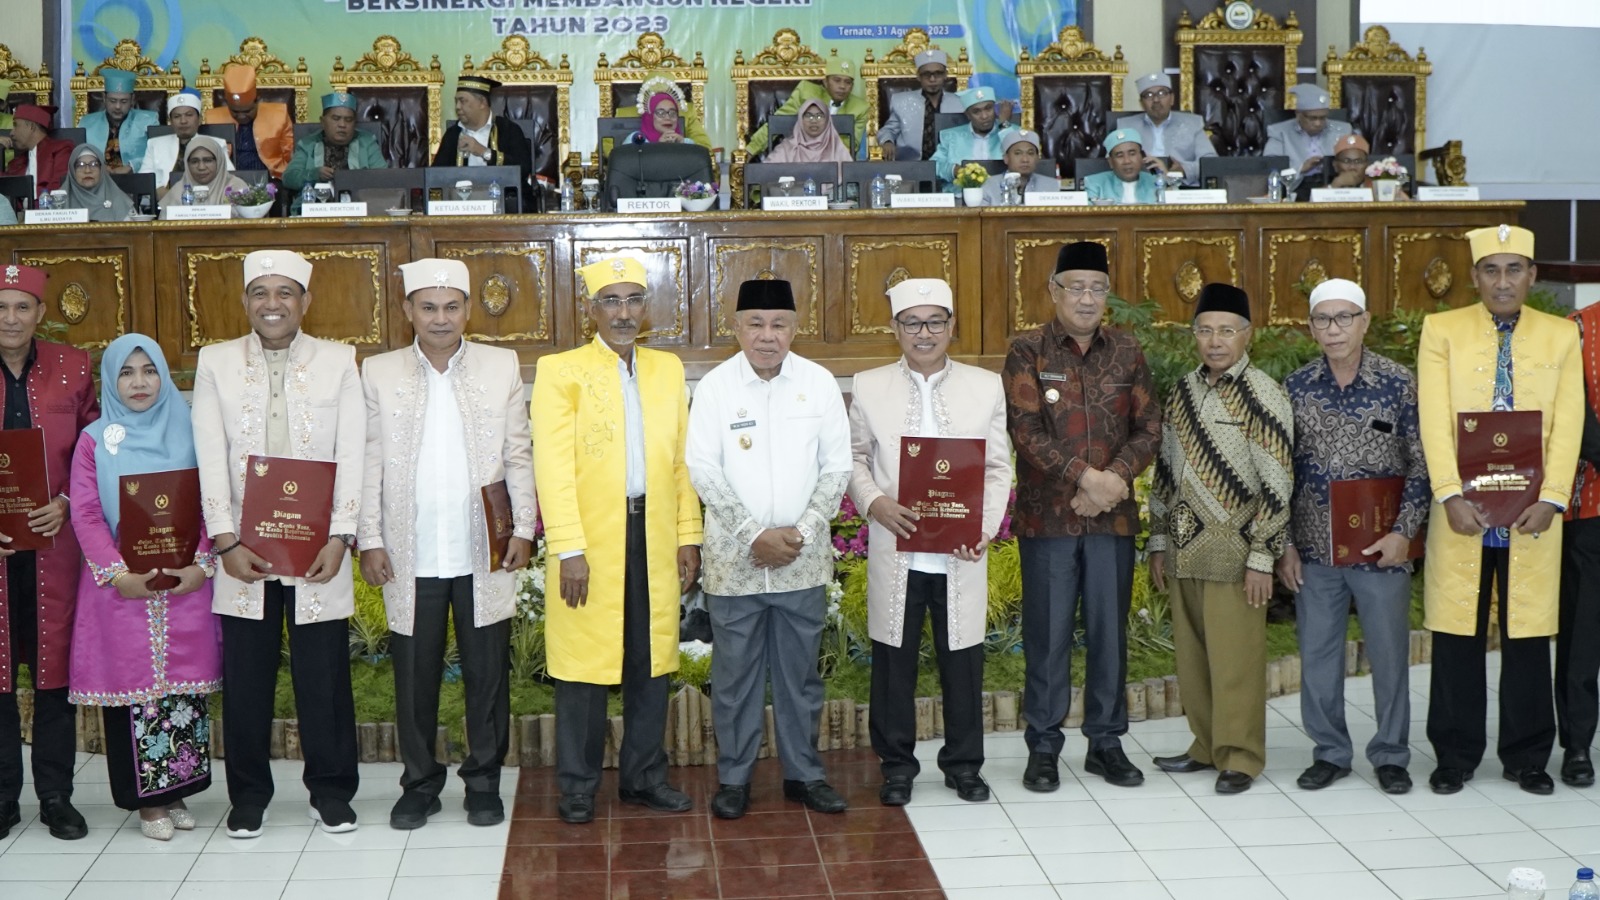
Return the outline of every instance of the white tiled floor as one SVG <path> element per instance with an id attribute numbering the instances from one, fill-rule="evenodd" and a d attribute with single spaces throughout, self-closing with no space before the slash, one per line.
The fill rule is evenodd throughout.
<path id="1" fill-rule="evenodd" d="M 956 900 L 1038 900 L 1105 897 L 1120 900 L 1243 900 L 1424 900 L 1504 896 L 1505 875 L 1516 865 L 1544 870 L 1552 898 L 1564 896 L 1578 866 L 1600 864 L 1600 787 L 1576 791 L 1557 782 L 1553 797 L 1530 796 L 1502 778 L 1494 750 L 1494 721 L 1488 722 L 1489 750 L 1474 779 L 1459 795 L 1437 797 L 1426 786 L 1434 762 L 1425 734 L 1430 666 L 1411 669 L 1413 793 L 1396 797 L 1380 793 L 1362 748 L 1376 729 L 1369 678 L 1347 679 L 1348 722 L 1359 758 L 1353 775 L 1317 793 L 1300 790 L 1294 780 L 1311 762 L 1312 744 L 1300 727 L 1299 695 L 1269 701 L 1267 770 L 1245 795 L 1215 795 L 1215 772 L 1172 777 L 1154 768 L 1150 756 L 1181 753 L 1191 740 L 1184 718 L 1133 723 L 1123 748 L 1147 776 L 1141 788 L 1117 788 L 1080 771 L 1087 743 L 1071 733 L 1063 756 L 1062 789 L 1052 794 L 1032 794 L 1019 784 L 1027 753 L 1020 732 L 986 737 L 986 775 L 995 796 L 988 804 L 966 805 L 938 783 L 935 741 L 918 746 L 925 769 L 908 812 L 948 896 Z M 1491 685 L 1496 682 L 1498 655 L 1490 655 Z M 1557 747 L 1549 771 L 1557 776 L 1561 754 Z"/>
<path id="2" fill-rule="evenodd" d="M 388 828 L 389 809 L 400 794 L 398 764 L 362 764 L 361 785 L 354 806 L 362 825 L 355 833 L 324 834 L 306 817 L 308 796 L 301 782 L 299 761 L 273 761 L 277 791 L 263 836 L 250 840 L 231 840 L 220 825 L 227 810 L 223 764 L 219 763 L 210 791 L 189 800 L 200 826 L 163 844 L 141 836 L 137 818 L 111 805 L 103 757 L 80 754 L 73 801 L 91 825 L 88 838 L 71 842 L 55 840 L 39 822 L 30 784 L 23 792 L 23 825 L 0 842 L 0 900 L 173 900 L 177 898 L 223 898 L 227 900 L 327 900 L 405 900 L 446 897 L 452 900 L 493 900 L 498 896 L 509 824 L 480 829 L 466 824 L 462 782 L 452 773 L 443 796 L 443 809 L 422 829 L 406 833 Z M 502 778 L 502 794 L 509 818 L 517 782 L 517 770 L 507 769 Z"/>

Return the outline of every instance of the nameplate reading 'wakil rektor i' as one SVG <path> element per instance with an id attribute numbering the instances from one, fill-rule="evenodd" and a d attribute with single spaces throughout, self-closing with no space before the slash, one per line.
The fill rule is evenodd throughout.
<path id="1" fill-rule="evenodd" d="M 250 455 L 247 460 L 241 514 L 241 540 L 254 553 L 272 565 L 273 574 L 289 577 L 304 577 L 329 539 L 333 487 L 337 466 L 334 462 Z"/>
<path id="2" fill-rule="evenodd" d="M 130 573 L 141 574 L 159 569 L 181 569 L 193 565 L 200 538 L 200 501 L 198 468 L 180 469 L 120 476 L 118 542 L 119 550 Z M 176 577 L 163 574 L 150 579 L 145 586 L 152 590 L 168 590 L 180 584 Z"/>
<path id="3" fill-rule="evenodd" d="M 1458 414 L 1457 461 L 1464 497 L 1481 511 L 1491 527 L 1511 526 L 1525 509 L 1538 500 L 1542 481 L 1542 412 L 1537 410 L 1464 412 Z"/>
<path id="4" fill-rule="evenodd" d="M 897 549 L 902 552 L 951 553 L 962 547 L 973 548 L 981 541 L 986 442 L 984 438 L 906 436 L 901 439 L 898 501 L 920 517 L 910 537 L 898 539 Z"/>

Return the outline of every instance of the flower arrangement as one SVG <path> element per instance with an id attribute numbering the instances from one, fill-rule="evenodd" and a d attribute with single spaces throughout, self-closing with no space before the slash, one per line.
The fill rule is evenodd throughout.
<path id="1" fill-rule="evenodd" d="M 277 196 L 278 190 L 276 184 L 269 182 L 252 185 L 243 190 L 230 187 L 225 190 L 226 199 L 230 204 L 238 206 L 254 206 L 274 202 Z"/>
<path id="2" fill-rule="evenodd" d="M 985 184 L 990 177 L 988 171 L 981 163 L 971 162 L 959 167 L 955 172 L 954 183 L 961 188 L 978 188 Z"/>
<path id="3" fill-rule="evenodd" d="M 1365 170 L 1365 175 L 1370 178 L 1404 179 L 1407 175 L 1407 170 L 1393 157 L 1389 157 L 1382 160 L 1369 164 Z"/>
<path id="4" fill-rule="evenodd" d="M 699 181 L 686 180 L 680 183 L 676 189 L 676 194 L 683 199 L 692 200 L 702 200 L 716 197 L 720 189 L 718 184 Z"/>

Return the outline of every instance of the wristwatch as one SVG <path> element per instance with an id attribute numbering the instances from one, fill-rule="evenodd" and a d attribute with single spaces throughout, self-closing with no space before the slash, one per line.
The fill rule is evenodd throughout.
<path id="1" fill-rule="evenodd" d="M 814 530 L 808 525 L 801 524 L 796 526 L 797 531 L 801 534 L 803 540 L 803 544 L 807 546 L 811 545 L 815 538 Z"/>
<path id="2" fill-rule="evenodd" d="M 480 157 L 487 163 L 493 162 L 494 151 L 487 148 Z"/>
<path id="3" fill-rule="evenodd" d="M 345 544 L 348 549 L 354 549 L 356 542 L 356 537 L 352 534 L 334 534 L 329 537 L 338 540 Z"/>

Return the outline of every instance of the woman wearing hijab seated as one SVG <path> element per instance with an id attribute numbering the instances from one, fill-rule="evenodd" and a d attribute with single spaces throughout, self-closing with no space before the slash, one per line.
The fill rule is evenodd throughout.
<path id="1" fill-rule="evenodd" d="M 805 102 L 798 111 L 797 122 L 793 133 L 769 152 L 765 161 L 775 163 L 851 162 L 850 153 L 835 130 L 827 107 L 814 99 Z"/>
<path id="2" fill-rule="evenodd" d="M 194 468 L 196 463 L 189 407 L 173 383 L 161 349 L 152 338 L 133 332 L 108 345 L 101 359 L 101 418 L 80 433 L 72 464 L 73 526 L 84 556 L 84 574 L 79 583 L 72 643 L 69 698 L 73 704 L 103 707 L 108 775 L 115 805 L 139 813 L 141 833 L 156 840 L 171 840 L 174 829 L 191 830 L 197 824 L 183 800 L 208 788 L 211 780 L 207 695 L 221 688 L 220 630 L 212 610 L 210 578 L 216 566 L 209 538 L 202 534 L 190 566 L 131 572 L 120 551 L 122 477 Z M 199 499 L 195 495 L 189 521 L 200 522 Z"/>
<path id="3" fill-rule="evenodd" d="M 682 115 L 685 103 L 682 93 L 677 85 L 663 78 L 653 77 L 641 85 L 640 96 L 645 98 L 645 108 L 641 113 L 641 128 L 629 136 L 627 143 L 633 144 L 650 143 L 696 143 L 686 135 Z"/>
<path id="4" fill-rule="evenodd" d="M 1018 174 L 1019 202 L 1026 193 L 1035 191 L 1052 192 L 1060 190 L 1060 181 L 1053 177 L 1037 173 L 1036 169 L 1040 160 L 1040 138 L 1036 132 L 1020 129 L 1013 129 L 1006 132 L 1001 142 L 1002 157 L 1007 173 Z M 993 175 L 983 184 L 981 206 L 1004 206 L 1005 173 Z"/>
<path id="5" fill-rule="evenodd" d="M 185 187 L 194 188 L 196 195 L 195 204 L 201 204 L 200 189 L 206 187 L 204 204 L 224 204 L 228 202 L 226 194 L 229 189 L 237 191 L 249 190 L 250 185 L 241 178 L 224 169 L 227 154 L 221 142 L 209 136 L 197 135 L 190 140 L 185 150 L 183 175 L 167 191 L 162 200 L 162 206 L 181 205 Z"/>
<path id="6" fill-rule="evenodd" d="M 88 209 L 90 222 L 125 222 L 136 210 L 132 200 L 111 179 L 100 150 L 91 144 L 80 144 L 74 148 L 69 158 L 69 177 L 66 182 L 67 195 L 66 209 Z"/>

